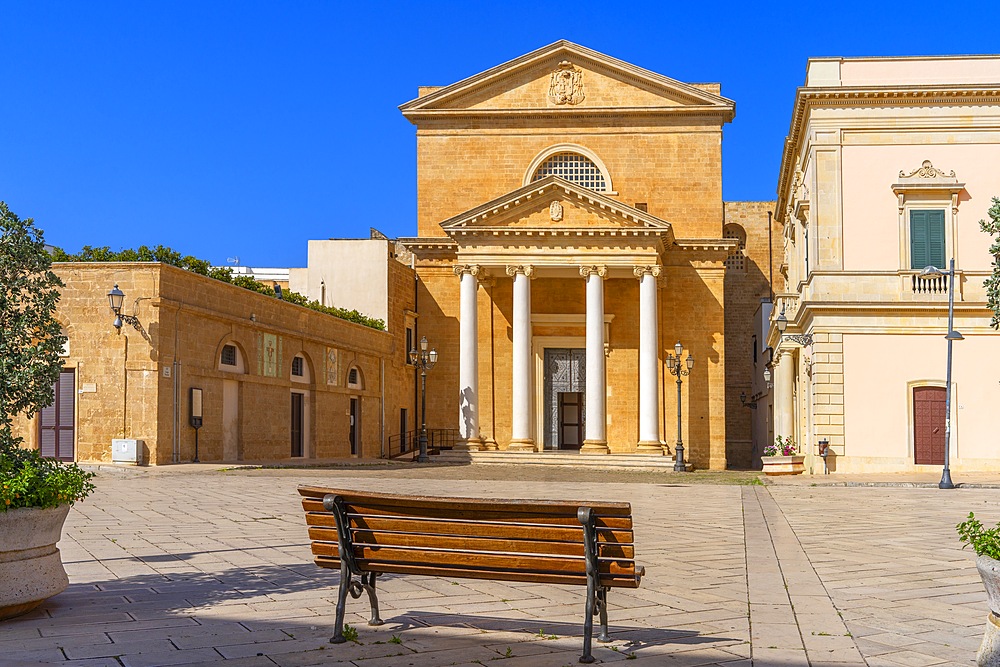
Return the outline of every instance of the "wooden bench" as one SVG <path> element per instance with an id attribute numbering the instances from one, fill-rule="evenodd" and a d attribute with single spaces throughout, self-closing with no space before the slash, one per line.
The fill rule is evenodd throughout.
<path id="1" fill-rule="evenodd" d="M 333 644 L 345 642 L 343 628 L 347 595 L 358 598 L 366 591 L 373 610 L 369 625 L 381 625 L 375 585 L 376 576 L 387 573 L 587 586 L 585 605 L 583 663 L 594 662 L 591 650 L 594 615 L 599 615 L 601 626 L 600 642 L 610 641 L 607 625 L 607 593 L 612 587 L 638 588 L 644 569 L 635 564 L 630 504 L 621 502 L 591 503 L 512 499 L 442 498 L 386 494 L 303 486 L 299 487 L 316 565 L 341 571 Z"/>

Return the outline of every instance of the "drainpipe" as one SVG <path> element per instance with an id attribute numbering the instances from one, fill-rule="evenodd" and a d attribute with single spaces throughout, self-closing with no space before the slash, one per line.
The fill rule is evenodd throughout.
<path id="1" fill-rule="evenodd" d="M 386 447 L 385 436 L 385 389 L 384 385 L 385 379 L 384 357 L 380 361 L 380 448 L 380 458 L 385 458 Z"/>
<path id="2" fill-rule="evenodd" d="M 772 235 L 772 224 L 773 212 L 768 210 L 768 246 L 769 268 L 769 293 L 772 304 L 774 303 L 773 276 L 773 258 Z"/>

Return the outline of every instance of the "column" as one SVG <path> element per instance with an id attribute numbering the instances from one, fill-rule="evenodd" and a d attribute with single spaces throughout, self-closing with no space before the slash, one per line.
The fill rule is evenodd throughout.
<path id="1" fill-rule="evenodd" d="M 775 354 L 774 360 L 775 372 L 774 393 L 774 435 L 783 437 L 792 436 L 796 442 L 793 421 L 794 410 L 793 401 L 793 390 L 794 360 L 790 352 L 778 350 Z"/>
<path id="2" fill-rule="evenodd" d="M 635 276 L 640 280 L 639 293 L 639 440 L 636 452 L 650 454 L 665 454 L 660 434 L 658 364 L 657 354 L 658 340 L 657 287 L 657 279 L 661 272 L 660 266 L 636 266 L 633 270 Z"/>
<path id="3" fill-rule="evenodd" d="M 579 269 L 586 280 L 586 396 L 585 439 L 580 451 L 583 454 L 609 454 L 606 436 L 606 376 L 604 338 L 604 280 L 607 270 L 605 266 L 590 266 Z"/>
<path id="4" fill-rule="evenodd" d="M 477 302 L 479 265 L 461 265 L 454 267 L 454 273 L 460 277 L 460 346 L 459 369 L 459 436 L 456 448 L 477 451 L 481 448 L 479 421 L 479 384 L 478 361 L 478 319 Z"/>
<path id="5" fill-rule="evenodd" d="M 514 451 L 536 451 L 532 430 L 532 407 L 531 328 L 530 279 L 534 268 L 530 266 L 507 266 L 506 271 L 513 279 L 513 323 L 512 396 L 512 436 L 508 449 Z"/>

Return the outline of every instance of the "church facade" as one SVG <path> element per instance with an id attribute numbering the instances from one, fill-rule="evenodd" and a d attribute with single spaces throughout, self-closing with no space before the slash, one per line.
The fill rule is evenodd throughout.
<path id="1" fill-rule="evenodd" d="M 439 350 L 439 362 L 428 378 L 427 425 L 458 425 L 460 448 L 544 452 L 562 450 L 598 455 L 639 453 L 675 456 L 679 427 L 687 461 L 700 468 L 723 469 L 727 464 L 727 399 L 725 297 L 726 259 L 745 251 L 745 235 L 726 234 L 721 172 L 722 127 L 735 117 L 735 103 L 722 96 L 719 84 L 685 84 L 563 40 L 446 87 L 421 87 L 418 97 L 399 108 L 417 128 L 418 236 L 400 240 L 412 254 L 417 276 L 417 334 Z"/>

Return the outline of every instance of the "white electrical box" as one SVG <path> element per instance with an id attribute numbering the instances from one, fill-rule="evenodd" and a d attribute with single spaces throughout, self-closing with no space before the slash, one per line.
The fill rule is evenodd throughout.
<path id="1" fill-rule="evenodd" d="M 145 441 L 133 439 L 112 439 L 112 463 L 129 463 L 137 465 L 142 464 L 142 455 Z"/>

